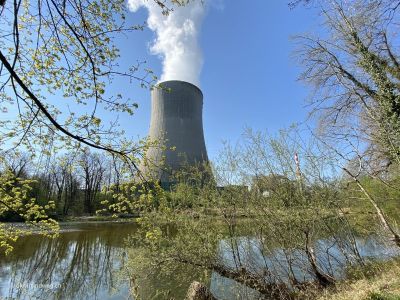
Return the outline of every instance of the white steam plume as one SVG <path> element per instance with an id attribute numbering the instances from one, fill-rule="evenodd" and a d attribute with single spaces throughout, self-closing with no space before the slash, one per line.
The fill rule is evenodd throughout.
<path id="1" fill-rule="evenodd" d="M 163 60 L 163 73 L 161 77 L 161 81 L 172 80 L 180 80 L 189 82 L 199 86 L 199 78 L 203 63 L 203 57 L 198 42 L 198 38 L 203 18 L 205 14 L 205 8 L 201 0 L 191 1 L 186 5 L 181 7 L 173 6 L 169 0 L 165 3 L 169 7 L 175 7 L 168 15 L 162 15 L 162 9 L 156 4 L 154 0 L 128 0 L 129 9 L 134 12 L 141 7 L 146 7 L 149 13 L 147 22 L 150 29 L 156 33 L 156 38 L 150 48 L 151 53 L 161 56 Z"/>

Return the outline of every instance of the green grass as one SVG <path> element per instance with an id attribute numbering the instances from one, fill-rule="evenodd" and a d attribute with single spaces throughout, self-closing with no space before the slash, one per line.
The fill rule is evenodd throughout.
<path id="1" fill-rule="evenodd" d="M 397 295 L 389 293 L 383 292 L 373 292 L 368 296 L 367 300 L 400 300 L 400 296 L 398 293 Z"/>
<path id="2" fill-rule="evenodd" d="M 400 300 L 400 259 L 395 259 L 391 261 L 371 263 L 373 265 L 367 265 L 364 273 L 364 277 L 360 276 L 361 272 L 357 272 L 357 276 L 355 276 L 350 279 L 338 283 L 334 289 L 330 290 L 326 290 L 316 299 L 321 300 L 396 300 Z"/>

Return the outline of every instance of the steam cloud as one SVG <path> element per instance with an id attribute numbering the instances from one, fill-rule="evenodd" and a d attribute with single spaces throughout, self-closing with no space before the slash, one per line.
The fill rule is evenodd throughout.
<path id="1" fill-rule="evenodd" d="M 190 1 L 187 5 L 180 7 L 173 6 L 169 0 L 165 3 L 170 7 L 176 8 L 168 16 L 163 15 L 160 7 L 152 0 L 128 0 L 129 9 L 134 12 L 143 6 L 148 10 L 149 14 L 147 22 L 150 29 L 156 33 L 156 38 L 150 48 L 151 53 L 163 57 L 163 73 L 161 77 L 161 81 L 172 80 L 180 80 L 189 82 L 199 86 L 199 78 L 203 63 L 202 53 L 198 43 L 198 38 L 203 18 L 205 14 L 205 8 L 201 1 Z"/>

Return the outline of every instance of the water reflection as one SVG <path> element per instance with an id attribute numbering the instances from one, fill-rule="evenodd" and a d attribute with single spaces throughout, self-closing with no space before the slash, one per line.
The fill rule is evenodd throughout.
<path id="1" fill-rule="evenodd" d="M 0 265 L 0 291 L 2 296 L 19 299 L 127 299 L 129 294 L 129 282 L 118 277 L 118 271 L 123 267 L 124 257 L 124 238 L 135 231 L 136 225 L 131 223 L 127 224 L 93 223 L 91 224 L 82 224 L 68 225 L 65 232 L 61 233 L 59 238 L 53 240 L 37 236 L 32 236 L 21 238 L 15 247 L 15 251 L 10 256 L 1 258 Z"/>
<path id="2" fill-rule="evenodd" d="M 71 224 L 64 228 L 58 239 L 54 240 L 37 236 L 28 236 L 20 239 L 15 247 L 15 251 L 9 256 L 0 258 L 0 296 L 12 299 L 130 299 L 130 281 L 131 275 L 127 267 L 128 253 L 135 255 L 135 249 L 126 250 L 124 239 L 137 230 L 135 223 L 102 223 Z M 271 248 L 268 252 L 260 240 L 250 237 L 240 237 L 233 242 L 226 240 L 221 241 L 219 247 L 220 256 L 226 265 L 234 268 L 240 265 L 253 272 L 265 272 L 266 266 L 273 276 L 269 280 L 288 280 L 289 276 L 295 276 L 298 281 L 312 280 L 312 273 L 304 252 L 298 249 L 284 249 Z M 140 283 L 142 299 L 149 299 L 157 294 L 157 290 L 171 291 L 168 296 L 161 294 L 155 299 L 167 299 L 171 297 L 183 299 L 190 282 L 201 277 L 198 269 L 183 265 L 173 274 L 135 274 L 147 276 Z M 318 264 L 328 273 L 338 277 L 342 276 L 344 268 L 350 259 L 343 255 L 351 253 L 350 245 L 339 245 L 335 239 L 320 239 L 314 246 L 317 254 Z M 254 290 L 245 287 L 232 280 L 220 276 L 216 273 L 202 275 L 210 285 L 210 289 L 218 299 L 257 299 L 258 295 Z M 369 258 L 383 258 L 400 254 L 397 249 L 384 244 L 376 237 L 371 236 L 366 238 L 355 238 L 360 257 Z M 291 273 L 288 273 L 289 260 L 291 265 Z"/>
<path id="3" fill-rule="evenodd" d="M 235 239 L 235 244 L 228 240 L 221 241 L 220 246 L 221 259 L 225 265 L 233 269 L 237 269 L 244 268 L 254 274 L 263 274 L 267 282 L 272 282 L 278 284 L 282 282 L 289 283 L 289 287 L 293 279 L 298 283 L 315 281 L 316 279 L 304 249 L 285 249 L 277 248 L 267 250 L 263 244 L 259 239 L 250 237 L 241 237 Z M 367 237 L 355 237 L 356 249 L 350 244 L 339 244 L 339 240 L 334 238 L 320 239 L 313 244 L 317 260 L 318 266 L 326 273 L 335 278 L 343 278 L 345 275 L 345 270 L 348 265 L 356 262 L 358 258 L 355 252 L 365 261 L 371 259 L 386 259 L 400 255 L 400 251 L 393 243 L 389 244 L 384 242 L 380 237 L 371 235 Z M 242 285 L 232 280 L 213 273 L 212 276 L 210 290 L 219 300 L 240 299 L 258 299 L 261 295 L 256 291 Z"/>

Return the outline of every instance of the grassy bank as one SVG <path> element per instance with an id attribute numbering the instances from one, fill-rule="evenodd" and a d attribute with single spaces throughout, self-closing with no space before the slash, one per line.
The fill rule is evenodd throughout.
<path id="1" fill-rule="evenodd" d="M 400 300 L 400 259 L 396 259 L 388 262 L 372 264 L 366 267 L 366 275 L 357 275 L 358 271 L 352 278 L 338 284 L 334 290 L 325 290 L 322 295 L 319 295 L 318 300 L 393 300 Z"/>

